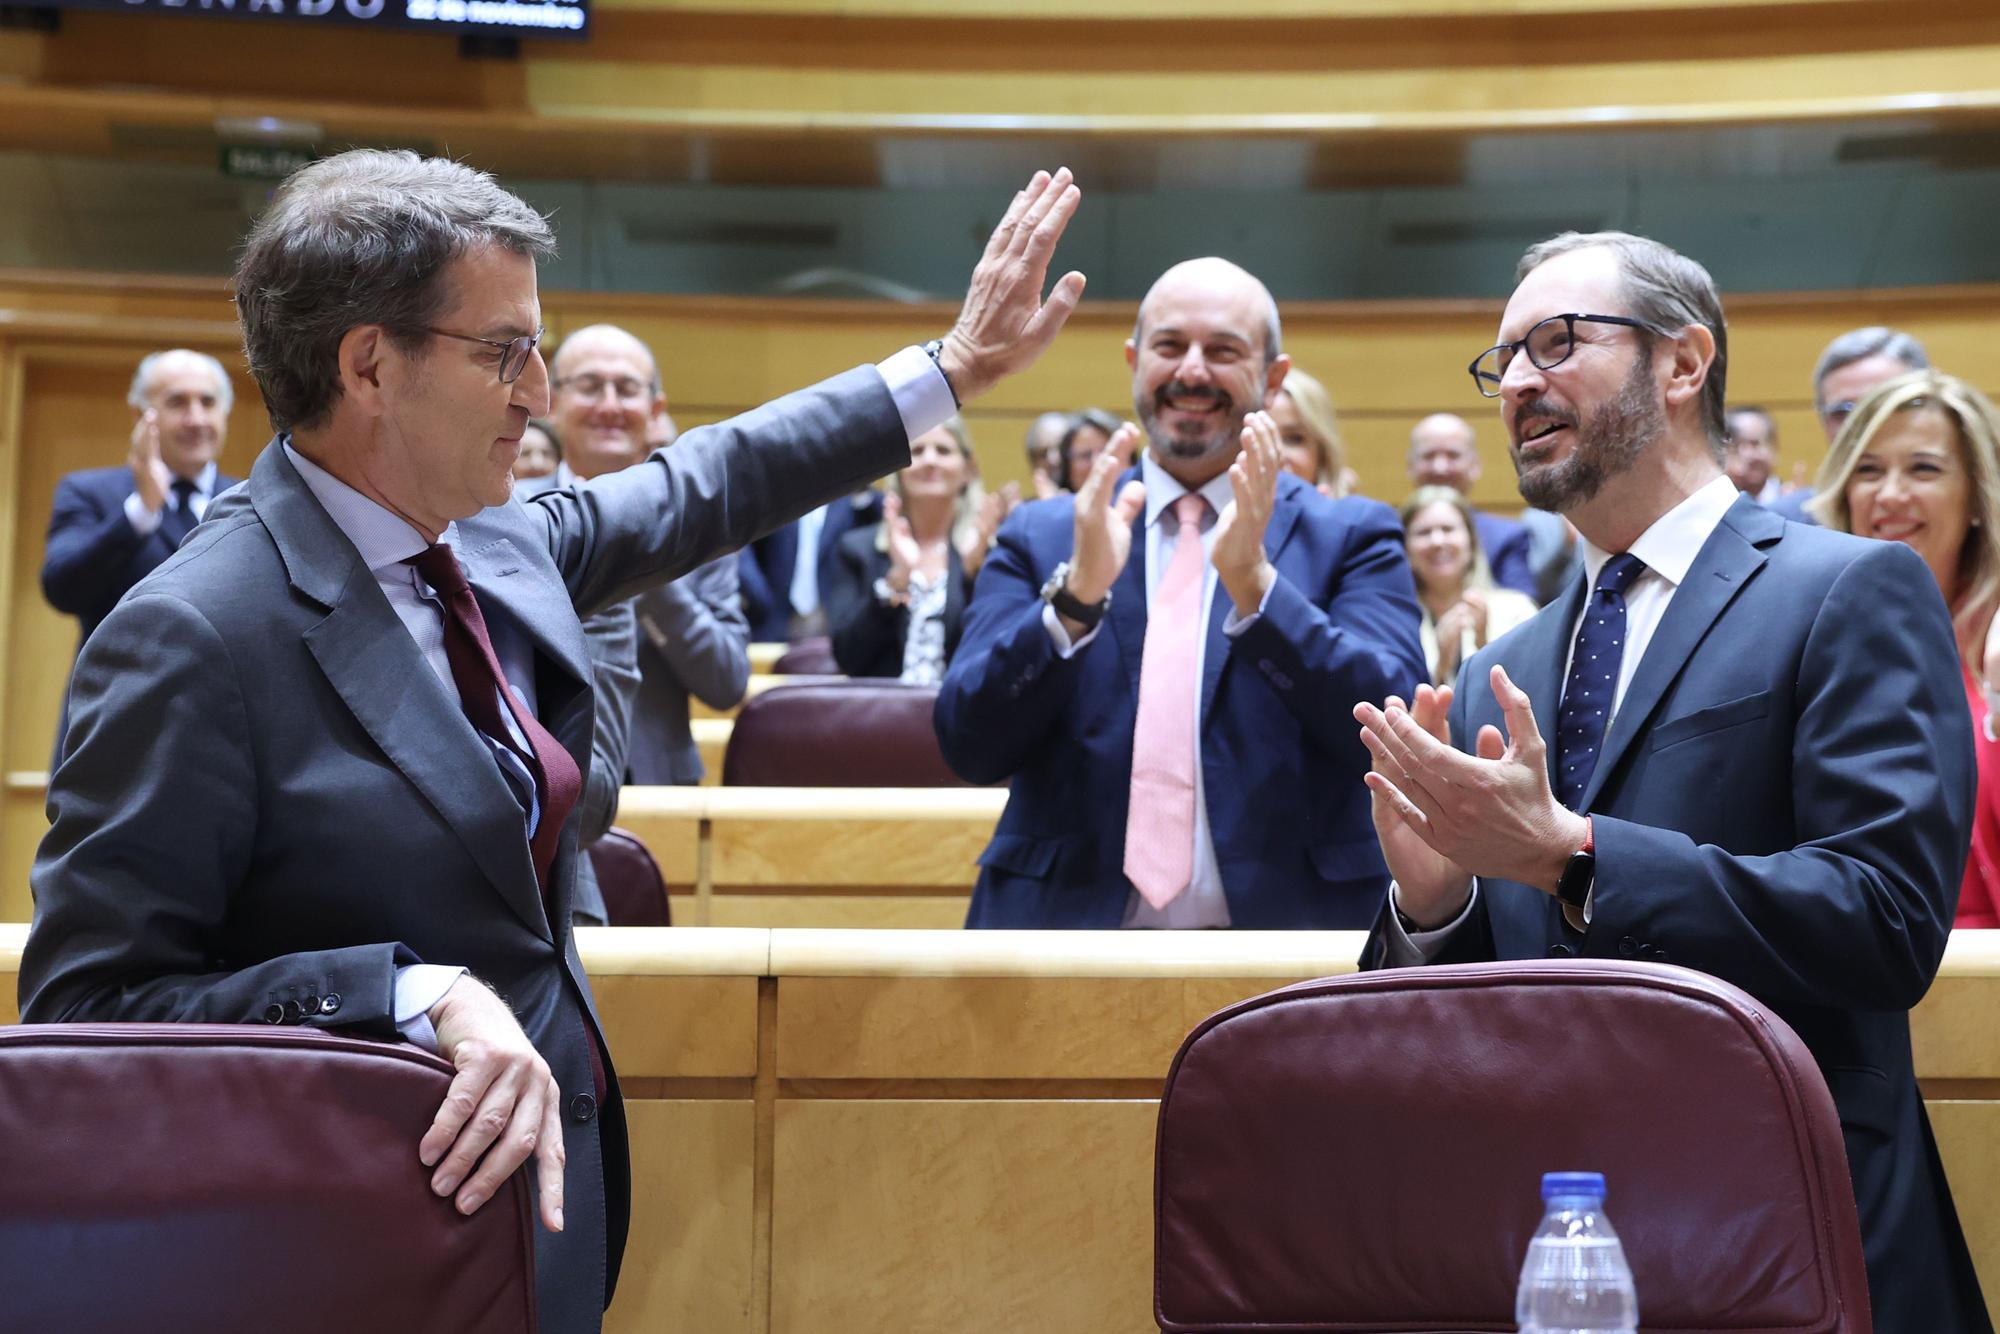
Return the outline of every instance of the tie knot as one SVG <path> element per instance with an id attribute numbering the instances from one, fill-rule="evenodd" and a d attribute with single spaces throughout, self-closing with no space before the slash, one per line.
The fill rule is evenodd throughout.
<path id="1" fill-rule="evenodd" d="M 1647 568 L 1642 561 L 1629 553 L 1621 553 L 1608 560 L 1598 576 L 1596 587 L 1599 592 L 1607 592 L 1622 596 Z"/>
<path id="2" fill-rule="evenodd" d="M 1208 507 L 1205 498 L 1198 493 L 1190 492 L 1178 498 L 1172 506 L 1180 530 L 1184 533 L 1191 529 L 1198 530 L 1202 519 Z"/>
<path id="3" fill-rule="evenodd" d="M 450 545 L 437 542 L 417 555 L 406 559 L 404 563 L 412 565 L 423 579 L 436 591 L 447 596 L 453 596 L 469 587 Z"/>
<path id="4" fill-rule="evenodd" d="M 171 484 L 171 489 L 178 499 L 185 500 L 190 498 L 196 489 L 196 485 L 193 480 L 184 478 L 176 478 Z"/>

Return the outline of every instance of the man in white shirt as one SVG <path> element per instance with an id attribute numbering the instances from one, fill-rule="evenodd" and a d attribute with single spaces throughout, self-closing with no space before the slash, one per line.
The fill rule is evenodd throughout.
<path id="1" fill-rule="evenodd" d="M 247 351 L 278 436 L 191 541 L 106 617 L 78 660 L 69 755 L 50 787 L 51 825 L 31 873 L 38 913 L 19 971 L 23 1019 L 294 1023 L 429 1043 L 457 1069 L 449 1094 L 415 1150 L 438 1197 L 471 1214 L 532 1159 L 539 1328 L 552 1334 L 595 1331 L 615 1283 L 630 1205 L 623 1106 L 571 929 L 581 789 L 589 770 L 594 690 L 579 617 L 668 580 L 823 500 L 908 463 L 909 441 L 1041 354 L 1081 295 L 1083 276 L 1069 273 L 1042 299 L 1048 258 L 1080 196 L 1064 172 L 1037 176 L 1009 209 L 978 268 L 961 318 L 948 334 L 685 437 L 639 465 L 520 502 L 510 473 L 526 423 L 549 408 L 535 262 L 554 245 L 546 220 L 484 175 L 445 160 L 361 149 L 319 161 L 289 178 L 247 240 L 235 284 Z"/>
<path id="2" fill-rule="evenodd" d="M 1363 954 L 1364 967 L 1551 957 L 1621 957 L 1694 966 L 1746 989 L 1792 1025 L 1815 1055 L 1841 1113 L 1862 1227 L 1877 1329 L 1909 1332 L 1990 1328 L 1914 1078 L 1906 1011 L 1923 996 L 1942 958 L 1967 853 L 1974 782 L 1970 729 L 1948 613 L 1925 566 L 1907 548 L 1788 523 L 1738 491 L 1723 471 L 1726 324 L 1707 271 L 1659 243 L 1620 233 L 1570 234 L 1529 250 L 1495 346 L 1475 363 L 1475 383 L 1499 401 L 1524 498 L 1565 516 L 1581 534 L 1586 576 L 1525 625 L 1473 656 L 1453 687 L 1354 708 L 1371 755 L 1375 822 L 1395 884 Z"/>

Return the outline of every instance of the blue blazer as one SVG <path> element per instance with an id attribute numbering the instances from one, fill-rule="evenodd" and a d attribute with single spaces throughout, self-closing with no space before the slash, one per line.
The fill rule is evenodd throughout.
<path id="1" fill-rule="evenodd" d="M 1530 554 L 1531 534 L 1525 523 L 1480 511 L 1474 511 L 1474 521 L 1480 546 L 1496 583 L 1536 598 L 1537 590 Z"/>
<path id="2" fill-rule="evenodd" d="M 134 531 L 122 508 L 136 487 L 129 467 L 117 466 L 73 472 L 59 479 L 54 498 L 41 577 L 44 593 L 53 608 L 79 618 L 82 640 L 89 635 L 131 587 L 166 560 L 175 550 L 159 528 L 143 538 Z M 217 473 L 213 495 L 217 497 L 241 480 Z"/>
<path id="3" fill-rule="evenodd" d="M 790 638 L 790 624 L 795 612 L 789 597 L 798 548 L 800 525 L 796 520 L 757 540 L 739 553 L 739 587 L 754 642 L 784 642 Z M 818 590 L 824 607 L 841 537 L 854 528 L 880 521 L 881 493 L 870 487 L 829 505 L 818 536 Z"/>
<path id="4" fill-rule="evenodd" d="M 1914 1077 L 1907 1012 L 1929 988 L 1948 938 L 1971 835 L 1975 774 L 1970 725 L 1949 617 L 1929 571 L 1909 548 L 1795 525 L 1743 496 L 1729 509 L 1674 596 L 1617 713 L 1581 808 L 1592 815 L 1598 865 L 1588 931 L 1572 932 L 1553 897 L 1517 883 L 1482 879 L 1474 911 L 1437 963 L 1573 956 L 1641 958 L 1690 966 L 1745 988 L 1786 1020 L 1813 1051 L 1840 1111 L 1864 1239 L 1877 1330 L 1991 1330 Z M 1462 671 L 1450 727 L 1461 748 L 1487 723 L 1506 728 L 1486 678 L 1497 661 L 1530 696 L 1543 736 L 1552 736 L 1568 647 L 1585 592 L 1580 579 L 1537 617 L 1477 653 Z M 1387 922 L 1378 920 L 1362 964 L 1380 966 Z"/>
<path id="5" fill-rule="evenodd" d="M 1222 633 L 1232 603 L 1219 586 L 1213 598 L 1201 687 L 1200 750 L 1209 820 L 1232 922 L 1241 928 L 1360 928 L 1372 920 L 1388 884 L 1361 776 L 1370 764 L 1349 711 L 1354 701 L 1410 693 L 1426 672 L 1418 636 L 1419 614 L 1399 523 L 1386 505 L 1363 499 L 1329 500 L 1288 474 L 1282 478 L 1264 543 L 1279 576 L 1259 619 L 1234 640 Z M 1135 525 L 1132 551 L 1097 637 L 1066 661 L 1058 657 L 1044 624 L 1039 589 L 1073 547 L 1074 497 L 1065 495 L 1019 507 L 1008 519 L 976 580 L 961 639 L 934 713 L 944 756 L 962 778 L 981 784 L 1012 780 L 1008 803 L 981 863 L 967 926 L 1116 928 L 1132 887 L 1122 871 L 1137 697 L 1147 616 L 1143 516 Z"/>

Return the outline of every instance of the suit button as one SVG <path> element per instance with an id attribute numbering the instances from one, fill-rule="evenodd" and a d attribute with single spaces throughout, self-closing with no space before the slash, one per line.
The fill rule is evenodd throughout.
<path id="1" fill-rule="evenodd" d="M 266 1007 L 262 1014 L 263 1021 L 270 1024 L 278 1024 L 284 1021 L 284 1011 L 281 1005 L 274 1003 Z"/>
<path id="2" fill-rule="evenodd" d="M 1551 958 L 1566 958 L 1573 957 L 1575 952 L 1568 944 L 1558 943 L 1548 947 L 1547 956 Z"/>
<path id="3" fill-rule="evenodd" d="M 283 1022 L 293 1024 L 300 1022 L 301 1016 L 301 1010 L 299 1004 L 296 1000 L 287 1000 L 283 1004 L 281 1015 Z"/>
<path id="4" fill-rule="evenodd" d="M 594 1119 L 597 1109 L 596 1099 L 588 1092 L 576 1096 L 572 1101 L 570 1107 L 570 1119 L 579 1124 L 587 1124 Z"/>
<path id="5" fill-rule="evenodd" d="M 1628 936 L 1619 940 L 1618 949 L 1621 957 L 1628 959 L 1637 957 L 1639 950 L 1638 943 L 1632 938 Z"/>
<path id="6" fill-rule="evenodd" d="M 337 993 L 328 993 L 321 1001 L 319 1009 L 321 1014 L 330 1016 L 337 1013 L 341 1009 L 342 999 Z"/>
<path id="7" fill-rule="evenodd" d="M 303 1015 L 309 1017 L 319 1013 L 320 999 L 316 994 L 308 994 L 300 1003 L 300 1008 Z"/>

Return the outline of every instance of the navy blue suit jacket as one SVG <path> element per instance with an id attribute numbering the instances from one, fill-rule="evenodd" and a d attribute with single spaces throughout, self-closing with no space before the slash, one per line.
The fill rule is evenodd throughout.
<path id="1" fill-rule="evenodd" d="M 1530 556 L 1531 534 L 1526 525 L 1518 521 L 1474 510 L 1474 521 L 1481 550 L 1485 555 L 1495 582 L 1533 598 L 1538 593 Z"/>
<path id="2" fill-rule="evenodd" d="M 1839 1109 L 1860 1213 L 1877 1330 L 1899 1334 L 1990 1329 L 1913 1073 L 1907 1012 L 1927 991 L 1946 945 L 1969 843 L 1976 776 L 1969 720 L 1949 617 L 1926 566 L 1909 548 L 1790 524 L 1743 496 L 1727 512 L 1673 597 L 1618 710 L 1581 808 L 1591 814 L 1598 862 L 1588 931 L 1571 931 L 1553 897 L 1517 883 L 1481 879 L 1475 909 L 1436 963 L 1573 956 L 1642 958 L 1694 967 L 1742 987 L 1786 1019 L 1814 1053 Z M 1567 652 L 1585 589 L 1580 579 L 1538 616 L 1474 656 L 1462 672 L 1450 720 L 1454 742 L 1464 748 L 1484 724 L 1506 727 L 1487 681 L 1496 661 L 1531 698 L 1542 735 L 1553 735 Z M 1380 966 L 1387 922 L 1379 919 L 1362 964 Z"/>
<path id="3" fill-rule="evenodd" d="M 1425 674 L 1414 591 L 1396 515 L 1377 501 L 1327 499 L 1289 474 L 1282 478 L 1264 543 L 1279 576 L 1259 619 L 1233 640 L 1222 632 L 1232 603 L 1220 585 L 1213 596 L 1201 690 L 1200 752 L 1210 826 L 1232 922 L 1241 928 L 1359 928 L 1373 919 L 1388 883 L 1361 777 L 1370 764 L 1349 711 L 1354 700 L 1409 694 Z M 977 578 L 957 654 L 946 674 L 934 715 L 945 758 L 962 777 L 983 784 L 1012 779 L 1008 802 L 982 863 L 966 925 L 973 927 L 1119 927 L 1132 889 L 1122 869 L 1141 656 L 1147 621 L 1144 518 L 1135 523 L 1133 548 L 1098 636 L 1067 660 L 1058 657 L 1042 619 L 1041 586 L 1073 547 L 1074 498 L 1066 495 L 1019 507 L 1006 523 Z"/>
<path id="4" fill-rule="evenodd" d="M 84 640 L 134 584 L 166 560 L 175 550 L 161 529 L 141 538 L 123 513 L 126 500 L 136 489 L 130 468 L 117 466 L 73 472 L 59 479 L 53 502 L 41 579 L 46 599 L 58 610 L 79 618 Z M 213 497 L 238 484 L 239 479 L 217 473 Z"/>
<path id="5" fill-rule="evenodd" d="M 796 520 L 757 540 L 739 553 L 739 582 L 744 608 L 750 622 L 752 640 L 759 642 L 784 642 L 790 638 L 790 625 L 795 612 L 790 595 L 801 527 Z M 879 521 L 881 510 L 881 493 L 871 488 L 829 504 L 818 538 L 818 590 L 824 607 L 840 538 L 854 528 Z"/>

